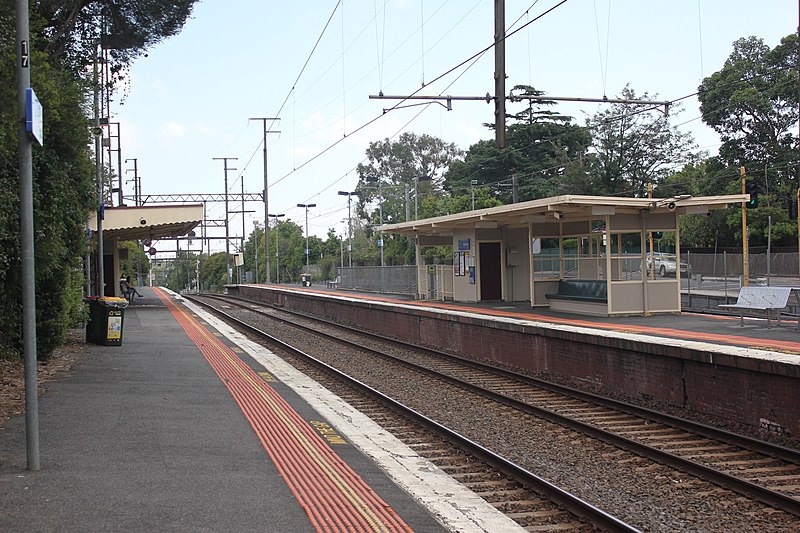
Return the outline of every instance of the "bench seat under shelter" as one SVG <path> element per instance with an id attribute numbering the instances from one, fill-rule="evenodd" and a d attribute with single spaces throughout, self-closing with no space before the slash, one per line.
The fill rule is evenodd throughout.
<path id="1" fill-rule="evenodd" d="M 550 309 L 558 311 L 573 312 L 603 316 L 607 316 L 608 310 L 607 284 L 605 280 L 569 279 L 559 280 L 557 293 L 544 295 L 550 302 Z"/>

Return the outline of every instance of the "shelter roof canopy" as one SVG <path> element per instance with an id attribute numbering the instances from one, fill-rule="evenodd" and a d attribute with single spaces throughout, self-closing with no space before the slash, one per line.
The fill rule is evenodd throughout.
<path id="1" fill-rule="evenodd" d="M 121 207 L 107 208 L 104 213 L 103 222 L 103 238 L 117 238 L 124 240 L 172 238 L 186 235 L 203 221 L 203 204 L 190 204 L 175 206 L 155 206 Z M 97 221 L 96 212 L 92 212 L 88 221 L 89 229 L 97 232 Z"/>
<path id="2" fill-rule="evenodd" d="M 380 226 L 379 231 L 398 234 L 423 234 L 434 235 L 458 229 L 481 227 L 482 224 L 491 223 L 508 226 L 522 226 L 529 223 L 564 220 L 569 221 L 594 220 L 606 215 L 625 214 L 638 214 L 644 211 L 651 213 L 675 212 L 679 214 L 704 213 L 711 209 L 722 209 L 733 203 L 740 203 L 748 200 L 749 196 L 745 194 L 695 197 L 683 195 L 668 198 L 631 198 L 596 196 L 565 195 L 546 198 L 443 216 Z"/>

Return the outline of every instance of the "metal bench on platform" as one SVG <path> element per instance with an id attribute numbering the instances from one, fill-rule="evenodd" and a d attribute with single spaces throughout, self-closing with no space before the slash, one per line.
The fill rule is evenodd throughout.
<path id="1" fill-rule="evenodd" d="M 744 312 L 748 310 L 766 311 L 768 328 L 771 328 L 771 318 L 773 310 L 777 310 L 777 316 L 778 324 L 780 324 L 781 312 L 788 304 L 788 299 L 792 289 L 791 287 L 774 287 L 749 286 L 741 288 L 736 304 L 720 304 L 719 307 L 724 308 L 728 308 L 739 309 L 741 319 L 740 326 L 744 326 Z"/>

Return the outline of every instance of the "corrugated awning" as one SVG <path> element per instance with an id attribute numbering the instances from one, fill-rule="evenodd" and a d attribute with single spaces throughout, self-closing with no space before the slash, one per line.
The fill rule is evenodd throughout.
<path id="1" fill-rule="evenodd" d="M 104 239 L 117 238 L 124 240 L 172 238 L 186 235 L 203 221 L 203 204 L 188 204 L 190 205 L 166 206 L 112 207 L 105 210 L 103 221 L 103 233 Z M 90 213 L 89 227 L 93 232 L 97 231 L 97 224 L 96 213 Z"/>

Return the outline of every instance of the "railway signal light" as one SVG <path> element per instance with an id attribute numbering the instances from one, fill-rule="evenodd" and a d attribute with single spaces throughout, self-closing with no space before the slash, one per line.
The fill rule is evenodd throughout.
<path id="1" fill-rule="evenodd" d="M 154 256 L 157 252 L 156 248 L 150 247 L 147 252 L 150 256 Z"/>
<path id="2" fill-rule="evenodd" d="M 146 239 L 143 241 L 144 247 L 148 248 L 151 247 L 152 243 L 152 240 L 150 239 Z"/>
<path id="3" fill-rule="evenodd" d="M 746 204 L 747 208 L 758 208 L 758 189 L 757 185 L 755 181 L 745 181 L 745 193 L 750 195 L 750 200 Z"/>

